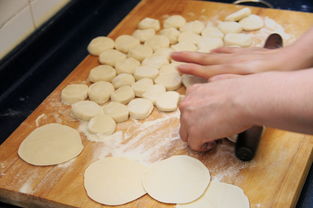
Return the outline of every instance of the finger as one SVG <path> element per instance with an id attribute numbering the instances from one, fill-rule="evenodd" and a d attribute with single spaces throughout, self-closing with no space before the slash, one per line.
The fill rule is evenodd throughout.
<path id="1" fill-rule="evenodd" d="M 187 139 L 188 145 L 190 148 L 191 149 L 195 151 L 205 151 L 204 146 L 203 147 L 204 143 L 199 140 L 190 138 L 189 136 Z"/>
<path id="2" fill-rule="evenodd" d="M 242 50 L 242 48 L 234 47 L 221 47 L 219 48 L 218 48 L 211 50 L 211 52 L 216 53 L 234 53 Z"/>
<path id="3" fill-rule="evenodd" d="M 243 76 L 244 75 L 232 74 L 221 74 L 219 75 L 213 76 L 208 79 L 209 82 L 212 82 L 222 80 L 228 79 L 239 78 Z"/>
<path id="4" fill-rule="evenodd" d="M 196 52 L 192 52 L 185 51 L 181 52 L 173 52 L 170 57 L 176 61 L 182 62 L 193 63 L 203 65 L 207 65 L 218 64 L 222 63 L 227 62 L 227 58 L 229 58 L 228 54 L 226 58 L 225 55 L 221 54 L 208 53 Z"/>
<path id="5" fill-rule="evenodd" d="M 181 123 L 179 131 L 180 137 L 184 142 L 187 142 L 188 137 L 186 129 L 182 121 Z"/>
<path id="6" fill-rule="evenodd" d="M 212 142 L 208 142 L 202 145 L 202 150 L 205 151 L 209 151 L 216 147 L 217 143 L 218 142 L 214 141 Z"/>

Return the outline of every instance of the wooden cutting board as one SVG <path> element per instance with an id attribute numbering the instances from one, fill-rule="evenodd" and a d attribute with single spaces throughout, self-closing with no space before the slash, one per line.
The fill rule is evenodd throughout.
<path id="1" fill-rule="evenodd" d="M 200 159 L 209 169 L 213 178 L 240 186 L 245 192 L 249 198 L 252 208 L 279 207 L 294 207 L 297 201 L 312 161 L 313 136 L 306 135 L 273 129 L 267 129 L 263 136 L 255 159 L 250 162 L 244 163 L 236 159 L 234 155 L 234 145 L 227 141 L 222 141 L 214 151 L 200 154 L 189 150 L 183 142 L 178 138 L 179 113 L 162 114 L 155 110 L 151 116 L 144 122 L 129 121 L 119 125 L 119 130 L 124 132 L 124 139 L 108 142 L 91 142 L 81 133 L 85 148 L 79 156 L 71 161 L 60 165 L 44 167 L 37 167 L 26 163 L 18 157 L 17 150 L 20 144 L 27 135 L 38 126 L 56 121 L 78 129 L 79 123 L 70 118 L 70 107 L 60 104 L 60 91 L 69 83 L 75 83 L 84 82 L 88 76 L 89 70 L 98 64 L 96 57 L 88 56 L 82 62 L 44 101 L 14 132 L 0 147 L 0 200 L 9 203 L 26 207 L 105 207 L 91 200 L 86 194 L 83 184 L 83 172 L 93 162 L 100 158 L 111 155 L 116 156 L 127 156 L 147 162 L 151 162 L 168 157 L 175 154 L 187 154 Z M 221 18 L 241 8 L 241 7 L 228 4 L 194 1 L 170 0 L 165 1 L 157 0 L 144 0 L 109 34 L 113 39 L 122 34 L 131 34 L 140 20 L 148 16 L 162 20 L 164 15 L 181 14 L 189 20 L 200 19 L 205 20 Z M 285 28 L 287 33 L 299 36 L 313 25 L 313 14 L 260 8 L 251 8 L 254 14 L 271 17 Z M 137 200 L 119 207 L 128 208 L 165 207 L 174 207 L 174 205 L 162 204 L 146 195 Z"/>

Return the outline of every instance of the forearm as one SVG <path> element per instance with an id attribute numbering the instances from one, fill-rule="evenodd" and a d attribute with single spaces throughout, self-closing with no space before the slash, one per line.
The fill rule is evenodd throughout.
<path id="1" fill-rule="evenodd" d="M 243 98 L 247 113 L 253 124 L 258 125 L 264 125 L 270 127 L 305 133 L 313 134 L 313 68 L 294 72 L 272 72 L 255 75 L 251 75 L 253 76 L 249 84 L 255 88 L 249 91 L 254 91 L 244 98 Z"/>

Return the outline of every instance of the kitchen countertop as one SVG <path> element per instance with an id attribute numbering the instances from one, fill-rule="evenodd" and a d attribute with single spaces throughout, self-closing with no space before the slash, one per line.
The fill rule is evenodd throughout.
<path id="1" fill-rule="evenodd" d="M 87 55 L 86 47 L 92 38 L 99 35 L 108 34 L 140 0 L 127 0 L 129 1 L 117 0 L 113 1 L 107 0 L 94 0 L 93 5 L 83 0 L 74 0 L 62 10 L 52 20 L 45 24 L 40 28 L 17 48 L 0 62 L 0 76 L 2 80 L 0 84 L 0 124 L 2 127 L 0 133 L 0 142 L 2 143 L 13 131 L 50 93 Z M 313 12 L 313 2 L 309 0 L 286 2 L 281 0 L 269 1 L 275 8 L 309 12 Z M 313 207 L 313 169 L 312 167 L 302 191 L 297 207 L 300 208 L 306 208 Z M 7 205 L 0 202 L 0 207 L 7 208 L 12 208 L 16 206 Z M 233 1 L 222 0 L 217 2 L 229 3 Z"/>

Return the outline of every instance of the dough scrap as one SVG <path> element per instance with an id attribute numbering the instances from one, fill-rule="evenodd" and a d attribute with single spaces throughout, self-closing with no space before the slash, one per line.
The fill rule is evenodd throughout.
<path id="1" fill-rule="evenodd" d="M 238 21 L 250 15 L 251 13 L 251 12 L 250 8 L 244 8 L 242 9 L 237 11 L 225 17 L 225 21 Z"/>
<path id="2" fill-rule="evenodd" d="M 240 187 L 233 185 L 216 181 L 212 181 L 203 195 L 198 199 L 190 203 L 184 204 L 178 204 L 177 203 L 176 208 L 205 208 L 209 207 L 220 208 L 248 208 L 250 207 L 248 198 Z"/>
<path id="3" fill-rule="evenodd" d="M 223 46 L 224 44 L 223 40 L 220 38 L 216 38 L 208 36 L 207 37 L 203 37 L 199 40 L 198 45 L 199 49 L 198 50 L 199 52 L 203 52 L 207 53 L 214 49 L 218 48 Z"/>
<path id="4" fill-rule="evenodd" d="M 119 88 L 123 86 L 128 85 L 130 86 L 135 83 L 135 79 L 134 78 L 131 74 L 123 73 L 115 77 L 112 81 L 112 83 L 115 89 Z"/>
<path id="5" fill-rule="evenodd" d="M 148 88 L 147 88 L 146 92 L 143 93 L 143 98 L 149 99 L 154 105 L 158 97 L 162 94 L 166 92 L 166 90 L 164 86 L 162 85 L 156 84 L 152 86 Z"/>
<path id="6" fill-rule="evenodd" d="M 142 196 L 146 193 L 143 187 L 141 182 L 142 176 L 146 169 L 146 167 L 138 162 L 124 158 L 108 157 L 97 161 L 93 163 L 85 170 L 84 177 L 84 186 L 86 190 L 89 197 L 97 202 L 107 205 L 121 205 L 132 201 Z"/>
<path id="7" fill-rule="evenodd" d="M 110 135 L 115 131 L 116 127 L 116 124 L 114 120 L 108 115 L 104 114 L 99 114 L 89 120 L 88 125 L 88 131 L 94 134 L 101 133 L 99 134 Z"/>
<path id="8" fill-rule="evenodd" d="M 116 72 L 114 68 L 108 65 L 99 65 L 93 68 L 92 68 L 89 74 L 88 80 L 92 82 L 105 81 L 109 82 L 116 76 Z"/>
<path id="9" fill-rule="evenodd" d="M 170 43 L 170 44 L 174 44 L 178 42 L 178 38 L 180 34 L 180 32 L 176 29 L 172 27 L 171 28 L 167 28 L 163 29 L 159 32 L 160 34 L 165 36 L 169 39 Z"/>
<path id="10" fill-rule="evenodd" d="M 239 23 L 235 22 L 219 22 L 217 28 L 225 34 L 230 33 L 240 33 L 242 31 L 242 27 Z"/>
<path id="11" fill-rule="evenodd" d="M 107 49 L 102 52 L 99 57 L 99 61 L 101 64 L 105 64 L 113 66 L 117 65 L 115 64 L 122 61 L 125 59 L 126 59 L 126 55 L 123 53 L 117 50 L 113 49 Z"/>
<path id="12" fill-rule="evenodd" d="M 122 35 L 118 37 L 117 37 L 115 41 L 115 48 L 120 51 L 126 53 L 130 50 L 129 49 L 133 48 L 140 44 L 140 41 L 134 37 L 129 35 Z"/>
<path id="13" fill-rule="evenodd" d="M 177 109 L 178 103 L 180 99 L 180 94 L 174 91 L 169 91 L 159 95 L 156 99 L 155 104 L 158 110 L 164 112 L 169 112 L 174 111 Z"/>
<path id="14" fill-rule="evenodd" d="M 89 44 L 87 48 L 88 52 L 93 55 L 98 56 L 105 50 L 114 48 L 115 43 L 114 42 L 111 38 L 102 36 L 100 36 L 95 38 L 89 43 Z"/>
<path id="15" fill-rule="evenodd" d="M 124 104 L 126 104 L 132 100 L 135 96 L 134 92 L 131 86 L 126 85 L 119 88 L 114 92 L 113 92 L 111 96 L 111 100 L 114 101 Z"/>
<path id="16" fill-rule="evenodd" d="M 30 133 L 23 141 L 20 145 L 18 150 L 18 154 L 24 161 L 33 165 L 42 166 L 53 165 L 65 162 L 70 160 L 75 157 L 79 155 L 83 149 L 80 135 L 78 131 L 68 126 L 63 125 L 56 123 L 51 123 L 37 128 Z"/>
<path id="17" fill-rule="evenodd" d="M 136 80 L 139 80 L 145 78 L 155 79 L 159 73 L 159 70 L 156 68 L 149 66 L 142 66 L 138 67 L 135 71 L 134 76 Z"/>
<path id="18" fill-rule="evenodd" d="M 70 105 L 76 102 L 84 100 L 87 98 L 88 88 L 89 87 L 85 84 L 70 84 L 63 88 L 61 94 L 62 103 Z"/>
<path id="19" fill-rule="evenodd" d="M 151 113 L 153 109 L 153 105 L 151 101 L 147 99 L 141 98 L 137 98 L 135 99 L 134 99 L 128 103 L 128 109 L 130 113 L 130 117 L 134 119 L 144 119 L 148 117 Z"/>
<path id="20" fill-rule="evenodd" d="M 155 35 L 155 30 L 153 29 L 137 29 L 137 31 L 136 29 L 132 35 L 134 35 L 132 36 L 138 39 L 139 41 L 144 42 L 149 39 Z"/>
<path id="21" fill-rule="evenodd" d="M 104 105 L 103 108 L 103 112 L 108 115 L 110 116 L 118 123 L 128 120 L 129 114 L 129 112 L 127 106 L 118 102 L 115 102 L 113 101 L 109 103 Z"/>
<path id="22" fill-rule="evenodd" d="M 205 26 L 204 23 L 198 20 L 193 20 L 195 21 L 188 22 L 181 27 L 180 30 L 184 32 L 187 31 L 193 32 L 197 34 L 200 34 L 202 30 L 203 30 Z"/>
<path id="23" fill-rule="evenodd" d="M 252 42 L 252 39 L 250 35 L 249 34 L 237 33 L 228 33 L 230 34 L 226 34 L 224 38 L 225 44 L 227 46 L 234 46 L 247 47 L 251 46 Z"/>
<path id="24" fill-rule="evenodd" d="M 166 64 L 169 64 L 169 60 L 168 57 L 159 55 L 154 55 L 150 57 L 145 59 L 144 60 L 142 63 L 143 66 L 148 66 L 159 69 L 162 66 Z"/>
<path id="25" fill-rule="evenodd" d="M 138 28 L 141 29 L 155 29 L 153 30 L 158 31 L 160 28 L 160 24 L 159 20 L 147 17 L 143 19 L 138 23 Z"/>
<path id="26" fill-rule="evenodd" d="M 171 16 L 170 16 L 164 20 L 163 25 L 164 28 L 180 28 L 184 26 L 186 22 L 185 18 L 183 16 L 179 15 L 173 15 Z"/>
<path id="27" fill-rule="evenodd" d="M 131 49 L 130 49 L 128 54 L 129 56 L 134 58 L 141 62 L 142 61 L 146 58 L 150 57 L 151 55 L 152 57 L 153 52 L 152 48 L 150 46 L 144 45 L 139 45 L 135 47 Z"/>
<path id="28" fill-rule="evenodd" d="M 86 121 L 90 120 L 93 117 L 103 112 L 102 109 L 96 102 L 86 100 L 84 101 L 80 101 L 73 104 L 72 105 L 72 114 L 73 114 L 75 118 Z"/>
<path id="29" fill-rule="evenodd" d="M 181 85 L 181 77 L 178 72 L 172 71 L 168 72 L 166 72 L 159 74 L 159 76 L 155 79 L 155 83 L 158 84 L 162 85 L 168 90 L 174 90 L 178 89 Z"/>
<path id="30" fill-rule="evenodd" d="M 116 63 L 115 68 L 118 74 L 125 73 L 132 74 L 134 73 L 136 68 L 139 66 L 140 66 L 140 62 L 137 60 L 131 57 L 128 58 L 120 62 Z"/>
<path id="31" fill-rule="evenodd" d="M 192 75 L 191 75 L 186 74 L 182 75 L 182 82 L 185 87 L 188 88 L 188 87 L 194 85 L 192 84 L 202 83 L 206 83 L 207 81 L 207 79 L 206 79 Z"/>
<path id="32" fill-rule="evenodd" d="M 153 86 L 153 80 L 148 78 L 145 78 L 141 79 L 135 82 L 132 86 L 132 87 L 134 91 L 136 96 L 138 97 L 142 97 L 144 92 L 150 87 Z"/>
<path id="33" fill-rule="evenodd" d="M 220 31 L 217 27 L 211 26 L 207 26 L 201 33 L 202 36 L 205 37 L 207 36 L 215 38 L 222 38 L 224 37 L 224 33 Z"/>
<path id="34" fill-rule="evenodd" d="M 160 48 L 168 48 L 169 46 L 170 41 L 169 41 L 168 37 L 167 37 L 163 35 L 154 35 L 152 38 L 148 39 L 145 43 L 145 45 L 150 47 L 151 48 L 155 51 Z"/>
<path id="35" fill-rule="evenodd" d="M 95 102 L 101 105 L 108 101 L 111 95 L 114 91 L 114 88 L 112 84 L 108 82 L 102 81 L 98 81 L 100 82 L 93 83 L 93 84 L 89 86 L 88 92 L 88 96 L 90 100 Z"/>
<path id="36" fill-rule="evenodd" d="M 251 15 L 247 17 L 246 17 L 241 20 L 240 21 L 239 23 L 245 31 L 251 31 L 260 29 L 264 26 L 264 22 L 262 18 L 256 15 Z"/>
<path id="37" fill-rule="evenodd" d="M 203 165 L 201 161 L 191 157 L 183 155 L 173 156 L 169 158 L 155 163 L 150 166 L 145 173 L 143 177 L 143 185 L 148 194 L 153 198 L 161 202 L 168 203 L 187 203 L 192 201 L 198 198 L 203 194 L 207 187 L 210 181 L 210 175 L 209 171 L 206 166 Z"/>

